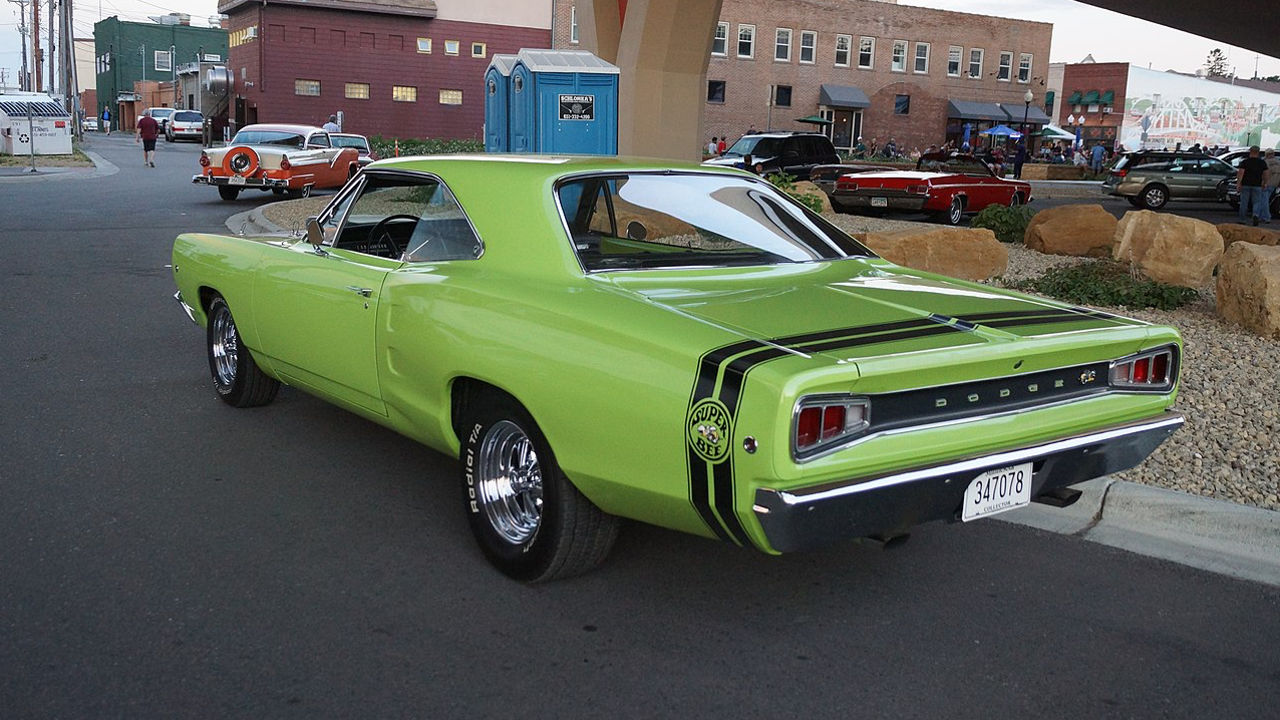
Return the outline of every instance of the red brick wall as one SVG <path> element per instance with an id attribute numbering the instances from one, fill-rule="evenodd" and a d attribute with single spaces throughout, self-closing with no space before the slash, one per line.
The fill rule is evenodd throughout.
<path id="1" fill-rule="evenodd" d="M 1123 121 L 1129 69 L 1129 63 L 1083 63 L 1079 64 L 1067 64 L 1064 68 L 1062 92 L 1063 100 L 1056 123 L 1061 127 L 1068 128 L 1066 118 L 1070 115 L 1076 118 L 1084 116 L 1082 140 L 1086 146 L 1100 141 L 1109 147 L 1113 147 L 1117 139 L 1119 129 Z M 1103 107 L 1099 107 L 1097 112 L 1089 112 L 1089 106 L 1080 107 L 1068 105 L 1067 101 L 1077 90 L 1085 94 L 1091 90 L 1113 91 L 1115 95 L 1111 113 L 1102 113 Z"/>
<path id="2" fill-rule="evenodd" d="M 258 122 L 290 122 L 322 124 L 331 113 L 344 112 L 344 131 L 404 138 L 481 138 L 483 122 L 483 75 L 494 53 L 513 53 L 524 47 L 548 47 L 551 35 L 547 30 L 276 5 L 251 5 L 231 17 L 231 33 L 251 25 L 258 25 L 258 39 L 230 48 L 230 66 L 236 74 L 236 90 L 251 107 L 256 106 Z M 320 80 L 320 97 L 295 95 L 296 79 Z M 417 87 L 417 102 L 393 102 L 392 85 Z M 370 87 L 369 100 L 345 98 L 345 83 L 367 83 Z M 440 105 L 439 93 L 443 88 L 463 91 L 463 105 Z M 417 53 L 417 37 L 431 38 L 433 47 L 430 54 Z M 445 55 L 445 40 L 459 41 L 459 55 Z M 471 57 L 472 42 L 486 43 L 484 57 Z"/>

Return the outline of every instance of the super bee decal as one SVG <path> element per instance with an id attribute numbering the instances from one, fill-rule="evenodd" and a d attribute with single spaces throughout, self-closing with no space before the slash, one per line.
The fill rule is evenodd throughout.
<path id="1" fill-rule="evenodd" d="M 747 374 L 760 364 L 783 357 L 900 341 L 958 332 L 973 332 L 980 326 L 994 328 L 1079 322 L 1087 319 L 1108 320 L 1116 317 L 1106 313 L 1080 308 L 981 313 L 960 318 L 936 315 L 909 320 L 852 327 L 777 338 L 768 341 L 744 340 L 712 350 L 700 358 L 687 414 L 686 443 L 690 502 L 704 522 L 717 537 L 742 545 L 749 544 L 748 536 L 735 510 L 735 490 L 732 447 L 736 413 Z"/>

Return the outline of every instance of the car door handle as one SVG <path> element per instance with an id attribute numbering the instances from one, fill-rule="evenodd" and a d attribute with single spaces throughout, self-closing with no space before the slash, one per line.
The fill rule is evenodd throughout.
<path id="1" fill-rule="evenodd" d="M 347 286 L 346 289 L 351 291 L 360 296 L 367 298 L 371 296 L 372 289 L 355 286 Z"/>

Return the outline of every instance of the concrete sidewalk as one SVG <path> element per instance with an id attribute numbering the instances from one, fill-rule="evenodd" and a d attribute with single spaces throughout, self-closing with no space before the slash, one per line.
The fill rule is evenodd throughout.
<path id="1" fill-rule="evenodd" d="M 37 171 L 33 173 L 29 165 L 0 167 L 0 184 L 56 180 L 83 180 L 103 177 L 115 174 L 119 171 L 118 167 L 100 155 L 91 151 L 82 149 L 85 155 L 94 163 L 94 167 L 75 166 L 71 167 L 57 166 L 42 167 L 37 156 Z"/>
<path id="2" fill-rule="evenodd" d="M 1072 181 L 1066 180 L 1028 180 L 1032 187 L 1032 199 L 1070 198 L 1090 199 L 1099 201 L 1106 197 L 1102 190 L 1102 182 L 1097 180 Z"/>

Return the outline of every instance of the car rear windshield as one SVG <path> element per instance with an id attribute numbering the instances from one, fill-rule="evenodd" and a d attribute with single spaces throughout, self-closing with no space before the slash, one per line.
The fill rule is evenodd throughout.
<path id="1" fill-rule="evenodd" d="M 778 156 L 780 148 L 780 138 L 770 137 L 748 137 L 741 138 L 724 153 L 733 156 L 744 156 L 749 154 L 757 157 L 768 158 Z"/>
<path id="2" fill-rule="evenodd" d="M 202 122 L 202 117 L 201 113 L 193 111 L 181 111 L 174 113 L 172 120 L 183 122 Z"/>
<path id="3" fill-rule="evenodd" d="M 149 110 L 153 118 L 168 118 L 174 111 L 172 108 L 153 108 Z"/>
<path id="4" fill-rule="evenodd" d="M 236 144 L 275 145 L 288 147 L 303 148 L 305 141 L 304 135 L 285 131 L 251 130 L 247 129 L 237 133 L 232 142 Z"/>
<path id="5" fill-rule="evenodd" d="M 585 271 L 628 270 L 658 268 L 751 266 L 798 263 L 872 255 L 868 250 L 825 220 L 781 195 L 768 183 L 743 177 L 689 173 L 640 173 L 623 175 L 599 175 L 562 181 L 557 188 L 559 203 L 576 252 Z"/>

